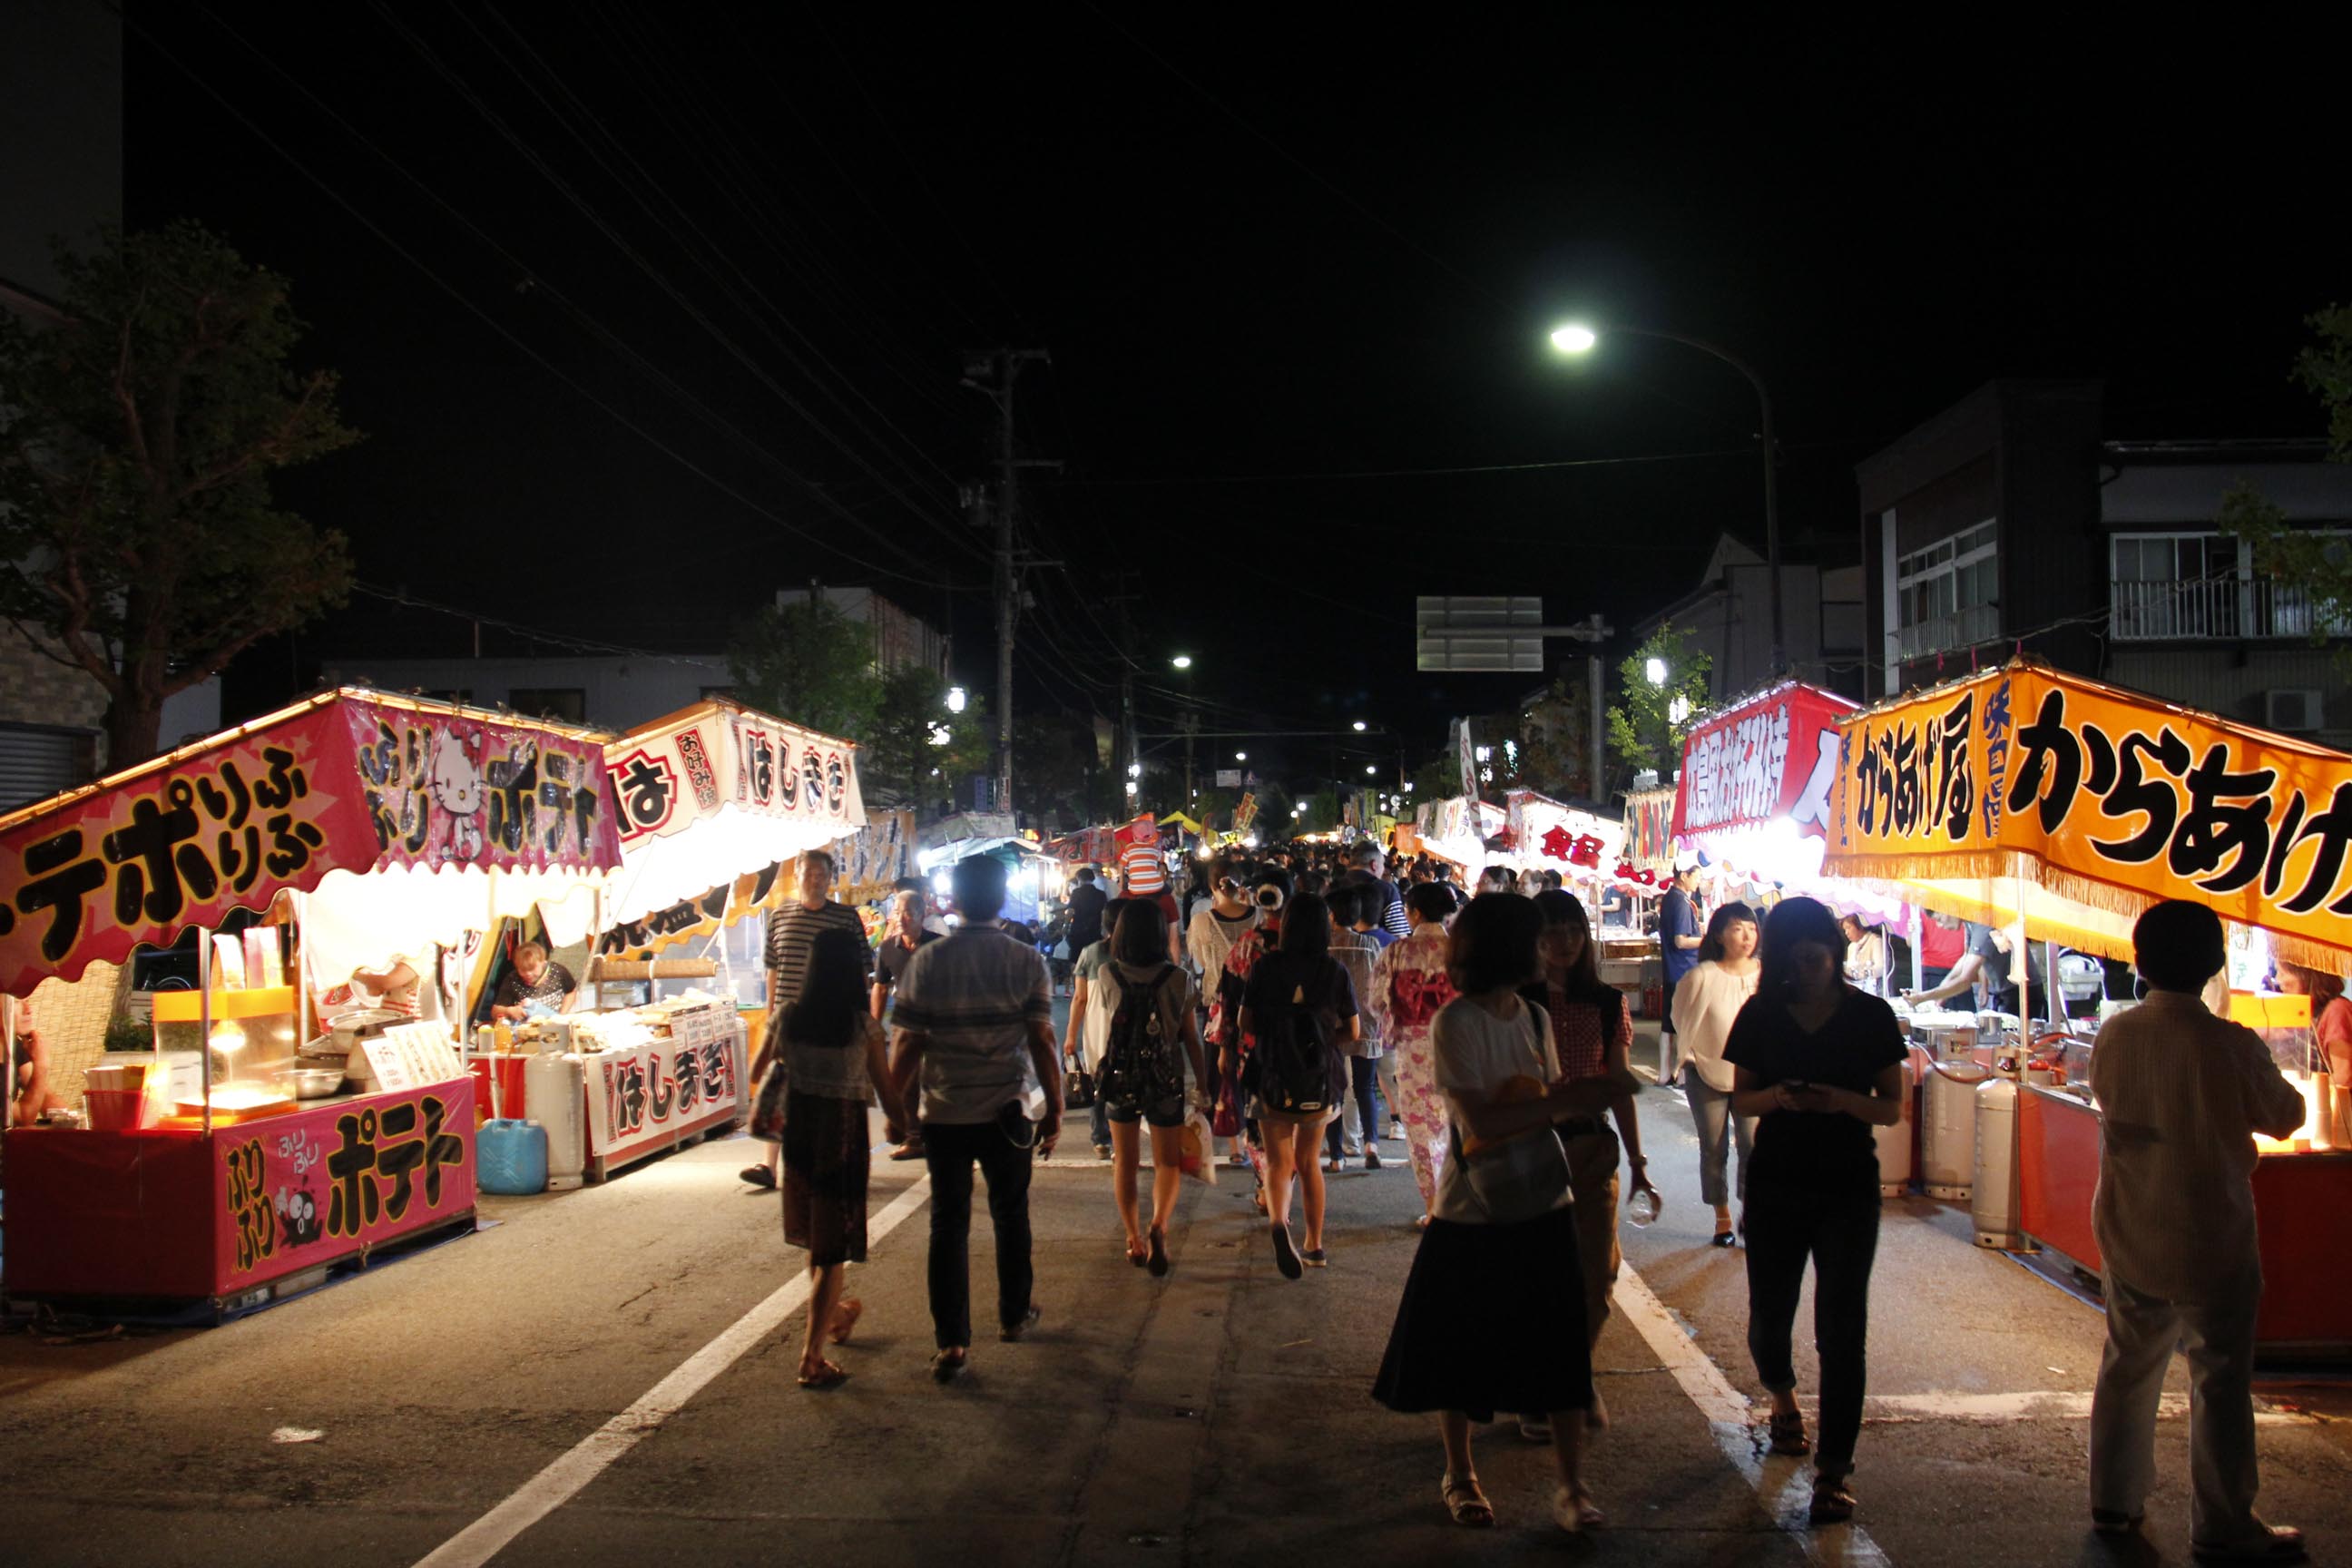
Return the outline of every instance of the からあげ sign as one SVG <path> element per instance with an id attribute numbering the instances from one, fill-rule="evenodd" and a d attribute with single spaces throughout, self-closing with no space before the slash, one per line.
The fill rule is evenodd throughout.
<path id="1" fill-rule="evenodd" d="M 583 736 L 448 708 L 341 690 L 160 759 L 49 805 L 37 805 L 0 822 L 0 991 L 22 995 L 49 974 L 73 979 L 95 958 L 121 963 L 139 943 L 167 947 L 186 926 L 215 927 L 232 909 L 264 910 L 280 889 L 312 890 L 331 869 L 364 872 L 383 867 L 602 869 L 619 864 L 619 846 L 598 742 Z"/>
<path id="2" fill-rule="evenodd" d="M 2352 945 L 2352 757 L 2180 709 L 2031 664 L 2018 664 L 1852 719 L 1842 732 L 1827 872 L 1897 879 L 2028 875 L 2071 896 L 2120 910 L 2167 898 L 2203 902 L 2226 918 L 2341 952 Z M 2021 855 L 2040 863 L 2030 874 L 2016 868 Z"/>

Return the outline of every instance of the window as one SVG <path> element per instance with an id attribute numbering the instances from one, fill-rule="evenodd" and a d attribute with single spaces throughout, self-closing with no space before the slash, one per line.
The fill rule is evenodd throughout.
<path id="1" fill-rule="evenodd" d="M 2217 532 L 2169 531 L 2116 534 L 2111 537 L 2110 635 L 2119 640 L 2223 639 L 2305 637 L 2319 628 L 2324 614 L 2304 591 L 2255 574 L 2250 555 L 2235 539 Z"/>
<path id="2" fill-rule="evenodd" d="M 584 688 L 514 688 L 509 692 L 508 706 L 517 714 L 574 723 L 585 723 Z"/>
<path id="3" fill-rule="evenodd" d="M 1997 521 L 1990 521 L 1897 559 L 1897 597 L 1901 657 L 1908 658 L 1990 640 L 1999 632 Z"/>

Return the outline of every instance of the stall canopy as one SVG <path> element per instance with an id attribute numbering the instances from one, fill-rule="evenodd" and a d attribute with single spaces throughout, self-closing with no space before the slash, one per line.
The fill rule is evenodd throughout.
<path id="1" fill-rule="evenodd" d="M 1694 730 L 1686 743 L 1675 806 L 1673 832 L 1676 841 L 1720 858 L 1760 859 L 1800 838 L 1825 837 L 1829 821 L 1831 787 L 1836 764 L 1840 719 L 1856 706 L 1851 700 L 1801 683 L 1787 682 L 1737 704 Z"/>
<path id="2" fill-rule="evenodd" d="M 169 946 L 186 927 L 215 927 L 233 910 L 264 910 L 281 890 L 312 894 L 306 914 L 315 962 L 331 973 L 483 928 L 491 913 L 518 914 L 620 864 L 620 846 L 599 733 L 358 689 L 338 689 L 0 819 L 0 990 L 21 996 L 47 976 L 74 980 L 93 959 L 122 963 L 136 945 Z"/>
<path id="3" fill-rule="evenodd" d="M 2268 931 L 2282 957 L 2338 971 L 2352 950 L 2352 757 L 2024 661 L 1853 715 L 1843 728 L 1826 870 L 1900 884 L 1929 909 L 2001 924 L 2023 918 L 2031 933 L 2111 957 L 2129 958 L 2129 929 L 2139 912 L 2161 899 L 2186 899 L 2209 905 L 2225 919 Z"/>
<path id="4" fill-rule="evenodd" d="M 1507 794 L 1506 822 L 1519 869 L 1557 869 L 1570 878 L 1613 878 L 1623 862 L 1623 826 L 1622 818 L 1606 817 L 1523 788 Z"/>
<path id="5" fill-rule="evenodd" d="M 604 911 L 607 924 L 634 922 L 856 831 L 866 823 L 853 742 L 827 737 L 723 700 L 714 699 L 640 727 L 605 747 L 604 762 L 618 806 L 622 863 Z"/>

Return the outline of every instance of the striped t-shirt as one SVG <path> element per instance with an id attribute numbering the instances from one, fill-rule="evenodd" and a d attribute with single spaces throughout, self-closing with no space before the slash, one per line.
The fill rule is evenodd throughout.
<path id="1" fill-rule="evenodd" d="M 1156 896 L 1165 891 L 1168 886 L 1166 868 L 1156 845 L 1131 843 L 1122 849 L 1120 858 L 1125 890 L 1129 896 Z"/>
<path id="2" fill-rule="evenodd" d="M 854 909 L 829 900 L 812 910 L 796 901 L 770 915 L 765 952 L 765 965 L 770 973 L 770 1006 L 772 1014 L 798 1001 L 805 984 L 811 953 L 818 934 L 827 930 L 845 930 L 865 942 L 864 925 Z"/>

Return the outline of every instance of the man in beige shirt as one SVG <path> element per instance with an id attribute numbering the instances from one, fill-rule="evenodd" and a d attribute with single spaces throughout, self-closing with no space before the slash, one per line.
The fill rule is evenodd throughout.
<path id="1" fill-rule="evenodd" d="M 2252 1390 L 2254 1323 L 2263 1287 L 2251 1180 L 2256 1159 L 2252 1132 L 2285 1137 L 2304 1120 L 2305 1103 L 2253 1031 L 2215 1016 L 2199 997 L 2201 987 L 2226 963 L 2222 925 L 2208 907 L 2171 900 L 2149 909 L 2134 927 L 2135 960 L 2150 994 L 2100 1028 L 2089 1072 L 2101 1113 L 2102 1154 L 2093 1226 L 2104 1260 L 2107 1335 L 2090 1424 L 2090 1485 L 2094 1528 L 2108 1533 L 2136 1529 L 2154 1481 L 2154 1424 L 2166 1372 L 2177 1346 L 2189 1360 L 2192 1543 L 2201 1562 L 2290 1562 L 2304 1556 L 2300 1531 L 2264 1524 L 2254 1513 L 2258 1478 Z"/>

